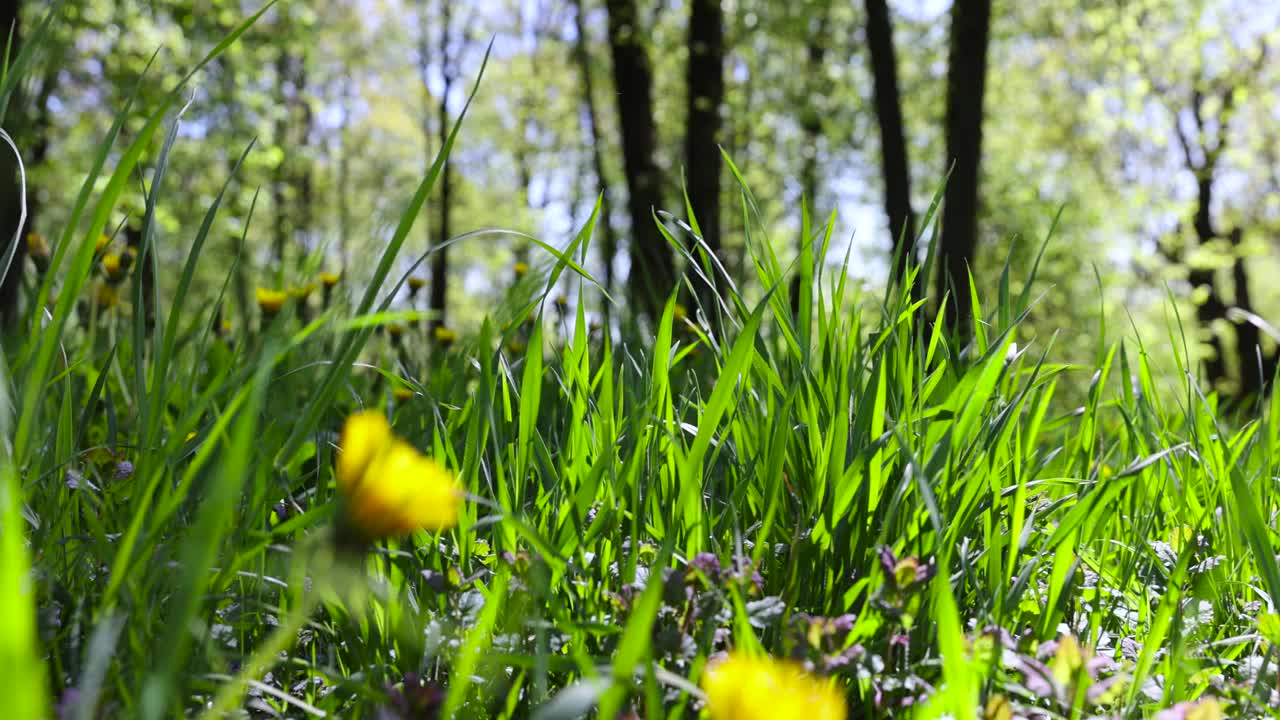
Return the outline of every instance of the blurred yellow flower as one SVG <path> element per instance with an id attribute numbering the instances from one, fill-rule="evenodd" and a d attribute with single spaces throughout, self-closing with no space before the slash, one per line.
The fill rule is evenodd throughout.
<path id="1" fill-rule="evenodd" d="M 124 279 L 127 268 L 127 262 L 123 260 L 120 255 L 113 253 L 105 253 L 101 259 L 101 264 L 105 275 L 110 282 L 117 283 Z"/>
<path id="2" fill-rule="evenodd" d="M 832 684 L 804 674 L 803 668 L 795 663 L 775 660 L 767 656 L 752 656 L 735 652 L 726 659 L 707 668 L 703 673 L 701 684 L 707 698 L 709 717 L 713 720 L 845 720 L 847 711 L 842 694 Z"/>
<path id="3" fill-rule="evenodd" d="M 1208 698 L 1201 701 L 1189 710 L 1185 716 L 1187 720 L 1222 720 L 1225 716 L 1222 705 L 1215 698 Z"/>
<path id="4" fill-rule="evenodd" d="M 260 287 L 256 289 L 256 300 L 259 307 L 263 314 L 268 316 L 272 316 L 278 313 L 288 299 L 288 294 L 283 291 L 273 290 Z"/>
<path id="5" fill-rule="evenodd" d="M 673 309 L 673 316 L 675 321 L 680 322 L 685 320 L 688 316 L 687 309 L 682 304 L 676 303 Z"/>
<path id="6" fill-rule="evenodd" d="M 340 281 L 341 277 L 339 273 L 327 272 L 320 272 L 319 277 L 320 281 L 325 288 L 332 288 Z"/>
<path id="7" fill-rule="evenodd" d="M 411 294 L 415 294 L 420 290 L 425 287 L 427 283 L 425 279 L 414 276 L 408 278 L 408 284 Z"/>
<path id="8" fill-rule="evenodd" d="M 440 464 L 422 454 L 407 442 L 395 436 L 385 416 L 375 411 L 364 411 L 348 417 L 342 431 L 337 466 L 337 485 L 345 500 L 346 515 L 353 528 L 368 540 L 404 535 L 419 530 L 436 531 L 453 527 L 456 523 L 462 495 L 452 474 Z"/>
<path id="9" fill-rule="evenodd" d="M 392 338 L 399 338 L 406 332 L 406 328 L 404 325 L 396 323 L 392 323 L 385 326 L 388 333 Z"/>
<path id="10" fill-rule="evenodd" d="M 95 242 L 95 254 L 98 254 L 104 251 L 110 243 L 110 239 L 106 234 L 101 234 Z"/>
<path id="11" fill-rule="evenodd" d="M 568 299 L 565 295 L 561 294 L 555 298 L 555 303 L 557 307 L 562 308 L 567 307 L 568 303 Z"/>
<path id="12" fill-rule="evenodd" d="M 33 256 L 45 257 L 49 255 L 50 251 L 47 243 L 44 237 L 38 233 L 29 233 L 26 238 L 28 251 Z"/>
<path id="13" fill-rule="evenodd" d="M 290 296 L 300 300 L 304 300 L 309 297 L 316 287 L 313 283 L 309 283 L 309 284 L 302 286 L 291 287 L 288 292 Z"/>
<path id="14" fill-rule="evenodd" d="M 396 401 L 400 403 L 406 402 L 412 398 L 414 394 L 410 388 L 402 386 L 398 386 L 393 389 L 393 396 Z"/>
<path id="15" fill-rule="evenodd" d="M 97 306 L 102 309 L 111 308 L 118 304 L 119 296 L 115 288 L 107 284 L 100 284 L 97 289 L 95 299 Z"/>
<path id="16" fill-rule="evenodd" d="M 436 326 L 433 331 L 433 336 L 436 342 L 441 345 L 447 347 L 451 345 L 456 341 L 458 336 L 455 330 L 442 326 Z"/>
<path id="17" fill-rule="evenodd" d="M 526 344 L 518 339 L 512 339 L 507 343 L 506 347 L 509 352 L 513 354 L 520 354 L 524 352 L 526 348 Z"/>
<path id="18" fill-rule="evenodd" d="M 517 278 L 525 276 L 529 270 L 529 266 L 527 263 L 517 261 L 513 267 L 514 273 Z"/>

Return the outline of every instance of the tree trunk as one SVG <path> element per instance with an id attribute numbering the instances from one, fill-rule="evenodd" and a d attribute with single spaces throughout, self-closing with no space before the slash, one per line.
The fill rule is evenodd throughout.
<path id="1" fill-rule="evenodd" d="M 628 278 L 629 293 L 638 310 L 653 317 L 657 315 L 665 296 L 673 289 L 676 281 L 673 253 L 656 225 L 652 214 L 662 206 L 661 181 L 654 157 L 656 134 L 652 97 L 652 72 L 646 48 L 642 43 L 644 29 L 639 23 L 635 0 L 606 0 L 610 44 L 613 61 L 613 72 L 621 129 L 624 167 L 628 189 L 628 207 L 631 224 L 631 266 Z"/>
<path id="2" fill-rule="evenodd" d="M 983 107 L 992 0 L 955 0 L 952 10 L 946 108 L 946 139 L 947 157 L 953 168 L 946 187 L 941 239 L 942 269 L 937 281 L 939 298 L 948 288 L 953 292 L 947 305 L 946 320 L 949 327 L 963 343 L 971 336 L 974 321 L 968 277 L 969 269 L 975 257 L 981 156 Z"/>
<path id="3" fill-rule="evenodd" d="M 583 0 L 572 0 L 577 36 L 573 52 L 581 78 L 586 127 L 584 131 L 590 145 L 593 171 L 596 176 L 600 197 L 600 221 L 604 270 L 604 290 L 612 295 L 615 285 L 615 264 L 617 252 L 617 237 L 612 221 L 612 214 L 608 180 L 606 175 L 602 149 L 603 139 L 596 105 Z"/>
<path id="4" fill-rule="evenodd" d="M 450 239 L 452 187 L 450 165 L 447 161 L 442 169 L 440 180 L 439 213 L 437 245 L 431 261 L 429 304 L 431 315 L 429 329 L 447 326 L 448 247 L 444 244 Z M 444 147 L 449 135 L 450 123 L 448 102 L 452 87 L 458 72 L 451 54 L 450 43 L 452 19 L 452 0 L 442 0 L 440 4 L 440 58 L 443 83 L 441 95 L 438 102 L 437 140 L 440 148 Z"/>
<path id="5" fill-rule="evenodd" d="M 271 272 L 278 275 L 284 271 L 290 229 L 287 198 L 289 143 L 288 112 L 280 114 L 275 125 L 274 138 L 277 145 L 282 151 L 281 158 L 273 171 L 271 187 L 272 204 L 274 215 L 272 242 L 274 267 Z M 275 77 L 276 81 L 276 99 L 287 106 L 288 102 L 284 95 L 285 84 L 289 69 L 290 60 L 287 50 L 282 47 L 276 59 Z"/>
<path id="6" fill-rule="evenodd" d="M 351 154 L 350 115 L 354 100 L 349 72 L 342 85 L 343 111 L 343 119 L 339 132 L 339 141 L 336 184 L 337 198 L 338 231 L 339 235 L 338 242 L 340 269 L 342 273 L 348 273 L 350 258 L 350 237 L 352 230 L 350 203 L 350 160 Z"/>
<path id="7" fill-rule="evenodd" d="M 295 237 L 295 242 L 313 239 L 316 232 L 314 212 L 314 165 L 310 147 L 314 123 L 313 111 L 307 97 L 308 71 L 308 57 L 305 47 L 294 60 L 292 77 L 294 94 L 291 105 L 297 112 L 297 140 L 292 154 L 295 165 L 295 180 L 298 190 L 298 198 L 294 232 L 302 237 Z M 307 247 L 308 252 L 313 248 Z"/>
<path id="8" fill-rule="evenodd" d="M 1240 368 L 1240 394 L 1244 397 L 1259 396 L 1273 379 L 1277 368 L 1277 359 L 1274 353 L 1265 353 L 1261 346 L 1261 336 L 1258 326 L 1247 319 L 1233 320 L 1237 337 L 1237 350 Z M 1240 250 L 1244 232 L 1239 228 L 1234 228 L 1230 235 L 1230 241 L 1235 254 L 1232 270 L 1232 277 L 1235 293 L 1235 304 L 1239 309 L 1252 313 L 1253 309 L 1246 261 Z"/>
<path id="9" fill-rule="evenodd" d="M 806 43 L 805 102 L 800 124 L 804 135 L 806 152 L 801 172 L 803 194 L 811 209 L 816 208 L 816 199 L 818 192 L 818 145 L 822 133 L 821 111 L 813 100 L 825 91 L 820 86 L 819 77 L 825 62 L 830 10 L 830 0 L 819 0 L 813 11 L 816 16 L 815 25 L 809 33 Z M 809 242 L 810 238 L 804 237 L 800 242 Z"/>
<path id="10" fill-rule="evenodd" d="M 720 194 L 720 180 L 722 161 L 719 147 L 721 128 L 721 108 L 725 95 L 724 72 L 724 22 L 721 0 L 691 0 L 688 32 L 687 101 L 685 157 L 688 200 L 706 246 L 717 259 L 721 255 Z M 694 283 L 703 311 L 708 319 L 718 317 L 716 288 L 695 278 Z M 698 250 L 692 249 L 694 259 L 698 258 Z M 715 274 L 709 274 L 710 279 L 717 280 Z"/>
<path id="11" fill-rule="evenodd" d="M 1214 389 L 1230 379 L 1230 367 L 1226 355 L 1227 348 L 1216 325 L 1225 320 L 1234 327 L 1236 337 L 1235 350 L 1239 376 L 1237 396 L 1245 398 L 1261 393 L 1274 375 L 1277 365 L 1276 353 L 1263 354 L 1259 329 L 1249 319 L 1232 317 L 1217 273 L 1214 269 L 1191 266 L 1187 278 L 1194 294 L 1204 294 L 1204 300 L 1196 304 L 1196 317 L 1199 328 L 1211 351 L 1211 357 L 1204 358 L 1203 367 L 1208 386 Z M 1195 135 L 1185 132 L 1175 118 L 1174 130 L 1183 152 L 1185 167 L 1196 178 L 1197 194 L 1192 223 L 1198 246 L 1203 247 L 1222 237 L 1213 221 L 1214 189 L 1217 164 L 1227 145 L 1227 134 L 1236 96 L 1235 86 L 1228 85 L 1220 91 L 1221 108 L 1217 122 L 1211 128 L 1205 119 L 1204 106 L 1208 98 L 1207 93 L 1198 88 L 1191 91 L 1189 110 L 1197 129 Z M 1234 287 L 1234 307 L 1246 313 L 1254 314 L 1245 259 L 1239 254 L 1244 231 L 1235 227 L 1227 237 L 1235 254 L 1231 272 L 1231 281 Z"/>
<path id="12" fill-rule="evenodd" d="M 890 231 L 894 263 L 891 281 L 901 283 L 915 263 L 915 218 L 911 203 L 909 164 L 897 74 L 896 53 L 890 16 L 886 0 L 866 0 L 867 25 L 866 38 L 871 60 L 876 115 L 879 127 L 884 187 L 884 205 Z M 913 301 L 920 296 L 921 280 L 918 276 L 910 289 Z"/>
<path id="13" fill-rule="evenodd" d="M 25 240 L 29 228 L 33 227 L 31 207 L 28 207 L 28 216 L 24 227 L 18 227 L 22 214 L 22 189 L 17 160 L 8 145 L 0 145 L 0 260 L 12 250 L 12 261 L 0 285 L 0 321 L 7 327 L 14 327 L 20 315 L 20 293 L 27 247 Z M 10 56 L 16 55 L 20 47 L 20 2 L 13 1 L 0 5 L 0 30 L 8 34 L 12 28 Z M 15 85 L 9 108 L 24 108 L 22 84 Z M 12 112 L 5 122 L 6 127 L 13 127 Z"/>

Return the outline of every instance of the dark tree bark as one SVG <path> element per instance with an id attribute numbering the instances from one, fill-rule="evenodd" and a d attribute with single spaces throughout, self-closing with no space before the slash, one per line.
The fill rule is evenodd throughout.
<path id="1" fill-rule="evenodd" d="M 0 145 L 0 261 L 12 249 L 14 253 L 12 261 L 0 287 L 0 321 L 7 327 L 14 326 L 20 315 L 20 292 L 26 254 L 25 238 L 32 224 L 33 214 L 29 205 L 27 219 L 24 227 L 18 227 L 22 217 L 22 190 L 18 162 L 8 145 Z M 11 53 L 15 56 L 20 47 L 20 2 L 14 1 L 0 4 L 0 31 L 8 35 L 12 27 L 12 42 Z M 20 83 L 15 88 L 10 104 L 10 117 L 15 114 L 13 109 L 22 109 L 24 105 L 23 90 Z M 14 126 L 13 122 L 7 122 L 6 126 Z"/>
<path id="2" fill-rule="evenodd" d="M 892 249 L 895 259 L 893 278 L 901 283 L 915 263 L 915 218 L 911 203 L 909 163 L 897 74 L 897 62 L 891 20 L 886 0 L 866 0 L 867 25 L 866 36 L 872 68 L 875 108 L 879 127 L 884 187 L 884 205 L 891 236 Z M 918 276 L 910 289 L 912 300 L 920 296 L 921 280 Z"/>
<path id="3" fill-rule="evenodd" d="M 278 271 L 284 267 L 285 263 L 290 231 L 290 223 L 287 192 L 289 167 L 289 135 L 288 112 L 279 115 L 274 128 L 275 141 L 284 151 L 272 174 L 271 193 L 273 211 L 272 242 L 273 256 L 276 266 L 272 271 Z M 288 101 L 285 95 L 285 84 L 289 73 L 290 57 L 286 48 L 281 46 L 277 57 L 275 70 L 276 94 L 278 101 L 288 106 Z"/>
<path id="4" fill-rule="evenodd" d="M 1237 317 L 1229 312 L 1233 307 L 1250 314 L 1254 313 L 1246 262 L 1240 251 L 1244 231 L 1237 226 L 1226 235 L 1235 255 L 1230 274 L 1235 303 L 1228 304 L 1218 273 L 1212 268 L 1191 267 L 1187 274 L 1193 293 L 1203 294 L 1204 300 L 1196 306 L 1197 322 L 1211 350 L 1211 356 L 1204 359 L 1203 368 L 1210 387 L 1218 386 L 1232 377 L 1226 344 L 1214 326 L 1221 321 L 1228 321 L 1236 331 L 1235 358 L 1239 375 L 1238 394 L 1242 398 L 1260 394 L 1275 374 L 1277 363 L 1276 353 L 1263 353 L 1259 328 L 1245 317 Z M 1197 244 L 1202 248 L 1223 236 L 1215 225 L 1212 212 L 1217 166 L 1226 145 L 1230 119 L 1235 107 L 1236 91 L 1232 84 L 1217 93 L 1222 106 L 1216 122 L 1210 124 L 1205 120 L 1203 108 L 1209 96 L 1198 88 L 1191 93 L 1189 111 L 1196 131 L 1189 134 L 1175 118 L 1175 134 L 1182 148 L 1184 165 L 1196 178 L 1197 196 L 1192 223 Z"/>
<path id="5" fill-rule="evenodd" d="M 967 274 L 975 256 L 976 247 L 983 109 L 992 0 L 955 0 L 952 10 L 946 108 L 946 139 L 947 157 L 952 169 L 945 191 L 941 239 L 942 269 L 937 281 L 939 298 L 948 288 L 953 292 L 946 309 L 946 322 L 955 335 L 965 341 L 970 337 L 974 321 Z"/>
<path id="6" fill-rule="evenodd" d="M 608 180 L 603 159 L 603 134 L 600 129 L 599 114 L 596 107 L 593 76 L 590 57 L 583 0 L 573 0 L 576 37 L 573 53 L 581 78 L 586 127 L 584 131 L 590 144 L 592 164 L 601 197 L 600 222 L 604 268 L 604 290 L 612 295 L 615 285 L 615 274 L 614 265 L 617 253 L 617 236 L 612 221 L 612 214 Z"/>
<path id="7" fill-rule="evenodd" d="M 348 272 L 350 260 L 350 236 L 352 232 L 352 226 L 350 206 L 350 179 L 351 175 L 350 162 L 351 155 L 350 114 L 355 100 L 349 72 L 342 84 L 343 119 L 342 124 L 338 131 L 339 139 L 336 186 L 337 196 L 336 200 L 339 232 L 338 244 L 341 273 Z"/>
<path id="8" fill-rule="evenodd" d="M 18 228 L 22 212 L 22 190 L 17 161 L 6 145 L 0 152 L 0 258 L 7 253 L 17 231 L 17 244 L 9 271 L 0 287 L 0 321 L 9 327 L 20 317 L 21 289 L 28 247 L 26 237 L 34 232 L 40 205 L 39 196 L 28 180 L 26 190 L 26 218 L 22 228 Z M 28 89 L 21 84 L 16 85 L 4 118 L 0 118 L 23 154 L 22 160 L 27 170 L 40 166 L 48 155 L 50 118 L 49 102 L 60 67 L 58 63 L 48 62 L 36 87 Z M 13 2 L 0 6 L 0 29 L 14 28 L 11 53 L 15 56 L 20 47 L 19 21 L 22 2 Z"/>
<path id="9" fill-rule="evenodd" d="M 446 162 L 440 176 L 439 216 L 437 231 L 437 246 L 431 260 L 429 299 L 430 320 L 429 329 L 447 326 L 447 295 L 449 263 L 447 242 L 451 232 L 452 176 L 450 163 Z M 452 0 L 440 0 L 440 66 L 443 83 L 441 96 L 438 100 L 437 139 L 440 149 L 445 146 L 450 131 L 449 98 L 459 72 L 455 50 L 452 46 L 453 25 Z"/>
<path id="10" fill-rule="evenodd" d="M 706 245 L 718 259 L 721 251 L 720 182 L 722 159 L 718 145 L 722 126 L 721 113 L 725 90 L 724 75 L 724 18 L 720 0 L 691 0 L 687 44 L 689 54 L 687 69 L 687 101 L 685 155 L 688 200 Z M 708 318 L 716 317 L 716 288 L 698 280 L 694 281 L 700 302 Z"/>
<path id="11" fill-rule="evenodd" d="M 818 193 L 818 147 L 822 132 L 821 110 L 816 103 L 817 96 L 826 91 L 816 82 L 823 70 L 827 51 L 826 43 L 829 29 L 830 0 L 819 0 L 812 9 L 814 15 L 813 24 L 806 40 L 806 60 L 804 109 L 800 124 L 805 138 L 804 143 L 807 150 L 801 171 L 801 178 L 803 193 L 811 209 L 815 206 Z M 802 237 L 800 242 L 810 242 L 810 238 Z"/>
<path id="12" fill-rule="evenodd" d="M 652 71 L 646 49 L 643 44 L 644 30 L 639 21 L 635 0 L 606 0 L 610 46 L 613 60 L 613 72 L 621 129 L 624 167 L 628 189 L 628 207 L 631 224 L 631 266 L 628 278 L 629 294 L 639 310 L 652 316 L 656 315 L 665 296 L 675 286 L 675 268 L 673 254 L 655 223 L 652 213 L 662 206 L 661 181 L 654 157 L 656 134 L 652 97 Z"/>
<path id="13" fill-rule="evenodd" d="M 314 169 L 311 144 L 314 127 L 314 115 L 307 97 L 308 75 L 308 56 L 305 48 L 295 58 L 292 77 L 293 91 L 292 105 L 297 114 L 296 120 L 298 129 L 294 155 L 295 171 L 295 180 L 298 190 L 298 198 L 294 232 L 301 235 L 296 241 L 315 238 Z"/>

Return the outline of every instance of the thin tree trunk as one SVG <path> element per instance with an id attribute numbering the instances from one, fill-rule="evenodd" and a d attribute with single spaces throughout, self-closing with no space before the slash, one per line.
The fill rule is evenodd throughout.
<path id="1" fill-rule="evenodd" d="M 893 281 L 901 283 L 915 263 L 915 218 L 911 203 L 909 164 L 897 71 L 897 63 L 891 20 L 886 0 L 866 0 L 867 25 L 866 38 L 871 60 L 876 114 L 880 132 L 883 177 L 885 190 L 884 205 L 891 236 L 891 245 L 894 256 Z M 912 300 L 920 296 L 921 278 L 917 277 L 911 288 Z"/>
<path id="2" fill-rule="evenodd" d="M 437 248 L 432 256 L 430 277 L 429 306 L 431 313 L 430 328 L 445 327 L 447 323 L 448 248 L 445 244 L 450 238 L 452 187 L 450 164 L 445 163 L 440 178 L 440 191 Z M 450 42 L 452 19 L 452 0 L 442 0 L 440 6 L 440 55 L 443 84 L 441 97 L 438 102 L 438 121 L 437 126 L 439 147 L 443 148 L 448 138 L 450 122 L 448 101 L 457 72 L 451 53 Z"/>
<path id="3" fill-rule="evenodd" d="M 1224 344 L 1218 332 L 1213 327 L 1216 321 L 1227 319 L 1227 306 L 1217 285 L 1215 270 L 1211 268 L 1192 267 L 1188 273 L 1188 279 L 1194 293 L 1199 290 L 1205 294 L 1205 301 L 1196 305 L 1197 323 L 1207 334 L 1212 356 L 1204 359 L 1204 369 L 1211 387 L 1228 378 L 1229 374 Z M 1197 203 L 1193 218 L 1193 226 L 1199 247 L 1204 247 L 1217 236 L 1212 220 L 1211 209 L 1213 198 L 1214 172 L 1211 161 L 1206 166 L 1195 170 L 1197 177 Z"/>
<path id="4" fill-rule="evenodd" d="M 337 180 L 336 184 L 339 239 L 338 237 L 340 266 L 343 273 L 347 272 L 349 267 L 350 239 L 352 229 L 350 203 L 350 160 L 349 115 L 353 100 L 350 76 L 344 79 L 342 94 L 344 111 L 343 122 L 339 132 L 339 152 L 337 166 Z"/>
<path id="5" fill-rule="evenodd" d="M 1273 378 L 1277 368 L 1276 354 L 1263 352 L 1259 327 L 1247 319 L 1233 320 L 1237 336 L 1237 349 L 1241 375 L 1240 382 L 1241 395 L 1247 397 L 1260 395 Z M 1243 238 L 1243 231 L 1239 228 L 1234 228 L 1229 237 L 1235 256 L 1232 269 L 1232 277 L 1235 293 L 1235 304 L 1239 309 L 1252 313 L 1253 309 L 1247 265 L 1240 248 Z"/>
<path id="6" fill-rule="evenodd" d="M 25 240 L 29 228 L 33 227 L 31 207 L 24 227 L 18 227 L 22 214 L 22 189 L 17 160 L 8 146 L 0 146 L 0 260 L 12 250 L 14 255 L 0 286 L 0 320 L 6 328 L 14 326 L 20 316 L 20 292 L 27 246 Z M 0 30 L 7 34 L 11 32 L 11 56 L 17 55 L 21 43 L 20 2 L 14 1 L 0 5 Z M 15 85 L 9 108 L 24 108 L 23 89 L 21 83 Z M 14 126 L 11 118 L 7 118 L 6 126 Z"/>
<path id="7" fill-rule="evenodd" d="M 287 250 L 290 225 L 286 193 L 288 177 L 289 137 L 288 112 L 280 114 L 275 127 L 275 141 L 282 151 L 281 158 L 273 171 L 271 189 L 272 205 L 274 214 L 273 235 L 273 259 L 276 265 L 272 270 L 278 273 L 283 271 Z M 283 103 L 289 102 L 284 96 L 284 88 L 290 62 L 287 50 L 282 47 L 276 59 L 276 98 Z"/>
<path id="8" fill-rule="evenodd" d="M 629 293 L 638 310 L 655 318 L 665 297 L 675 286 L 675 266 L 672 252 L 655 223 L 653 213 L 663 206 L 659 173 L 654 157 L 656 134 L 652 97 L 652 69 L 643 41 L 645 28 L 640 25 L 635 0 L 606 0 L 614 82 L 621 128 L 623 160 L 628 188 L 628 207 L 631 224 L 631 266 L 628 278 Z"/>
<path id="9" fill-rule="evenodd" d="M 974 323 L 968 276 L 976 251 L 983 110 L 992 0 L 955 0 L 952 10 L 947 88 L 946 131 L 947 158 L 954 168 L 946 186 L 941 245 L 944 267 L 937 280 L 939 298 L 948 288 L 953 292 L 947 307 L 946 320 L 953 333 L 964 341 L 970 337 Z"/>
<path id="10" fill-rule="evenodd" d="M 705 244 L 717 259 L 721 254 L 720 183 L 722 160 L 719 147 L 721 128 L 721 109 L 725 94 L 724 71 L 724 18 L 720 0 L 691 0 L 688 33 L 687 100 L 685 158 L 688 200 Z M 703 310 L 709 320 L 717 317 L 717 288 L 696 279 L 694 283 Z M 697 258 L 699 253 L 695 249 L 692 257 Z M 717 280 L 712 273 L 710 279 Z"/>
<path id="11" fill-rule="evenodd" d="M 577 38 L 573 50 L 574 58 L 580 73 L 586 126 L 583 130 L 590 144 L 592 165 L 599 189 L 600 199 L 600 222 L 604 268 L 604 290 L 612 295 L 615 285 L 615 264 L 617 252 L 617 237 L 612 220 L 612 206 L 603 157 L 603 134 L 600 129 L 599 114 L 596 107 L 594 85 L 590 56 L 583 0 L 572 0 Z"/>
<path id="12" fill-rule="evenodd" d="M 295 172 L 298 191 L 296 226 L 302 237 L 295 238 L 295 241 L 314 238 L 316 230 L 314 212 L 314 165 L 309 147 L 314 123 L 313 112 L 305 94 L 308 81 L 307 55 L 305 47 L 295 59 L 293 76 L 294 94 L 291 105 L 298 111 L 297 128 L 298 139 L 292 155 L 297 168 Z"/>
<path id="13" fill-rule="evenodd" d="M 813 9 L 815 26 L 811 30 L 806 41 L 805 102 L 801 122 L 806 152 L 801 172 L 803 194 L 811 210 L 815 208 L 818 191 L 818 147 L 822 132 L 821 109 L 815 104 L 815 99 L 822 92 L 818 80 L 825 61 L 830 9 L 830 0 L 818 0 Z M 802 242 L 809 242 L 809 238 L 802 238 Z"/>

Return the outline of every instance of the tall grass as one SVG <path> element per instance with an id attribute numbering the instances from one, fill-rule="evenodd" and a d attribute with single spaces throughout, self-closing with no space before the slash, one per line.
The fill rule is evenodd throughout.
<path id="1" fill-rule="evenodd" d="M 124 151 L 115 149 L 127 107 L 103 142 L 46 273 L 27 285 L 27 317 L 5 339 L 0 482 L 0 667 L 16 717 L 47 717 L 57 702 L 70 718 L 216 715 L 248 709 L 259 716 L 564 718 L 693 715 L 702 705 L 697 680 L 712 655 L 733 645 L 795 656 L 841 683 L 854 716 L 999 717 L 1006 702 L 1028 717 L 1151 716 L 1160 708 L 1210 695 L 1233 701 L 1239 714 L 1270 713 L 1280 580 L 1274 528 L 1280 401 L 1230 413 L 1200 387 L 1184 351 L 1178 369 L 1152 369 L 1140 338 L 1108 339 L 1102 326 L 1090 366 L 1055 363 L 1053 336 L 1025 326 L 1031 282 L 1006 265 L 992 306 L 973 288 L 977 335 L 962 348 L 902 289 L 872 300 L 848 285 L 846 267 L 828 267 L 834 221 L 803 227 L 815 241 L 790 268 L 781 264 L 734 165 L 753 276 L 736 286 L 705 252 L 687 251 L 691 283 L 715 282 L 722 304 L 684 311 L 675 292 L 647 331 L 593 328 L 588 308 L 547 302 L 550 289 L 567 278 L 585 299 L 596 285 L 584 265 L 595 219 L 565 243 L 543 242 L 544 259 L 484 325 L 450 349 L 430 341 L 413 314 L 393 311 L 390 271 L 452 147 L 453 135 L 411 198 L 364 291 L 350 303 L 341 294 L 304 324 L 291 309 L 226 337 L 209 330 L 218 299 L 189 297 L 221 193 L 192 243 L 177 289 L 148 331 L 139 287 L 129 306 L 98 309 L 85 302 L 96 279 L 94 244 L 138 164 L 152 167 L 143 227 L 147 244 L 175 243 L 153 221 L 178 123 L 179 84 Z M 455 470 L 470 496 L 458 530 L 385 543 L 354 561 L 333 553 L 333 462 L 342 418 L 364 406 L 386 409 L 399 433 Z M 1057 388 L 1084 381 L 1089 389 L 1085 405 L 1057 414 Z M 682 250 L 698 226 L 671 224 L 669 240 Z M 212 59 L 253 23 L 254 15 L 208 55 Z M 409 332 L 394 337 L 377 329 L 408 319 Z M 153 158 L 153 138 L 167 120 L 171 131 Z M 1166 341 L 1185 348 L 1175 326 Z M 873 301 L 876 313 L 848 312 Z"/>

